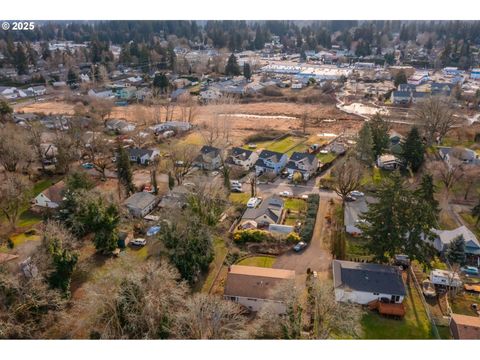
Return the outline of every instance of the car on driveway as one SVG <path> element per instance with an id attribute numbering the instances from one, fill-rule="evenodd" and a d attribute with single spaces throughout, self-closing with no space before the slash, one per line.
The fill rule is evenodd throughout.
<path id="1" fill-rule="evenodd" d="M 466 274 L 471 275 L 479 275 L 479 269 L 477 267 L 471 266 L 465 266 L 461 268 L 461 271 Z"/>
<path id="2" fill-rule="evenodd" d="M 356 201 L 356 198 L 352 196 L 348 195 L 345 197 L 345 201 L 347 202 L 351 202 Z"/>
<path id="3" fill-rule="evenodd" d="M 253 197 L 249 199 L 247 203 L 247 208 L 256 208 L 261 203 L 262 199 L 258 197 Z"/>
<path id="4" fill-rule="evenodd" d="M 302 241 L 298 242 L 293 248 L 293 249 L 295 252 L 299 252 L 307 247 L 307 243 L 306 243 Z"/>
<path id="5" fill-rule="evenodd" d="M 146 245 L 146 239 L 142 238 L 138 238 L 134 239 L 131 243 L 133 246 L 137 246 L 142 247 Z"/>
<path id="6" fill-rule="evenodd" d="M 85 169 L 93 169 L 94 165 L 91 163 L 83 163 L 81 166 Z"/>
<path id="7" fill-rule="evenodd" d="M 293 196 L 292 192 L 288 191 L 281 191 L 279 194 L 280 196 L 285 197 L 289 197 Z"/>
<path id="8" fill-rule="evenodd" d="M 356 190 L 349 192 L 349 195 L 356 198 L 361 197 L 363 197 L 365 194 L 362 192 Z"/>

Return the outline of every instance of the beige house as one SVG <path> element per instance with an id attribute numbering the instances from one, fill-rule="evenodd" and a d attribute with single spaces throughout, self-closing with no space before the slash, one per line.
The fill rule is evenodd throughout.
<path id="1" fill-rule="evenodd" d="M 286 307 L 276 290 L 283 286 L 287 286 L 295 281 L 295 271 L 289 270 L 237 265 L 232 265 L 229 268 L 225 285 L 224 294 L 224 299 L 233 301 L 244 306 L 251 311 L 255 312 L 259 311 L 262 307 L 268 304 L 276 314 L 284 314 L 286 311 Z"/>

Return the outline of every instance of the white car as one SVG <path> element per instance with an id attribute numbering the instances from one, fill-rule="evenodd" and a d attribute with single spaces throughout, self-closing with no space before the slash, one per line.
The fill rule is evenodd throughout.
<path id="1" fill-rule="evenodd" d="M 289 197 L 293 196 L 292 192 L 288 191 L 281 191 L 279 194 L 280 196 L 285 197 Z"/>
<path id="2" fill-rule="evenodd" d="M 363 197 L 365 194 L 362 192 L 355 190 L 353 192 L 352 190 L 349 194 L 350 196 L 357 197 Z"/>
<path id="3" fill-rule="evenodd" d="M 253 197 L 249 199 L 247 203 L 247 208 L 255 208 L 261 203 L 262 199 L 257 197 Z"/>
<path id="4" fill-rule="evenodd" d="M 145 246 L 146 244 L 146 239 L 142 238 L 138 238 L 134 239 L 131 243 L 132 245 L 137 246 Z"/>
<path id="5" fill-rule="evenodd" d="M 301 199 L 306 200 L 308 200 L 309 196 L 306 194 L 302 195 L 301 194 Z"/>

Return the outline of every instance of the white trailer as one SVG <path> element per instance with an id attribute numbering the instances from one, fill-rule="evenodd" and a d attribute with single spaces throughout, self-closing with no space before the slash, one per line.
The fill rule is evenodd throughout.
<path id="1" fill-rule="evenodd" d="M 449 287 L 458 287 L 462 286 L 462 282 L 458 274 L 455 273 L 450 271 L 438 269 L 435 269 L 431 271 L 430 276 L 430 281 L 435 285 L 439 285 Z"/>

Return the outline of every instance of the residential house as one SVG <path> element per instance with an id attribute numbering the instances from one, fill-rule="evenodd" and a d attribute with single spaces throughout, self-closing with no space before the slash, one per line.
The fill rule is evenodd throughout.
<path id="1" fill-rule="evenodd" d="M 435 82 L 431 84 L 430 85 L 430 91 L 432 95 L 436 95 L 449 96 L 451 95 L 451 92 L 454 86 L 453 84 L 449 83 L 439 83 Z"/>
<path id="2" fill-rule="evenodd" d="M 458 69 L 458 67 L 445 67 L 443 70 L 443 74 L 449 76 L 455 76 L 460 75 L 464 72 L 463 71 Z"/>
<path id="3" fill-rule="evenodd" d="M 475 68 L 473 69 L 472 69 L 470 74 L 470 78 L 476 80 L 480 79 L 480 68 Z"/>
<path id="4" fill-rule="evenodd" d="M 454 339 L 463 340 L 480 340 L 480 317 L 476 316 L 471 316 L 459 314 L 452 313 L 451 316 L 449 325 L 451 333 Z"/>
<path id="5" fill-rule="evenodd" d="M 442 159 L 446 162 L 448 166 L 451 166 L 451 158 L 453 157 L 461 161 L 465 164 L 480 165 L 480 158 L 478 154 L 473 150 L 466 148 L 462 148 L 464 149 L 459 148 L 455 149 L 450 147 L 439 147 L 439 154 Z"/>
<path id="6" fill-rule="evenodd" d="M 399 168 L 404 163 L 398 157 L 392 154 L 386 154 L 379 156 L 377 159 L 377 166 L 380 168 L 387 170 L 393 170 Z"/>
<path id="7" fill-rule="evenodd" d="M 480 255 L 480 244 L 474 233 L 467 228 L 464 225 L 452 230 L 434 230 L 436 237 L 434 241 L 433 245 L 436 250 L 440 252 L 445 252 L 451 242 L 459 236 L 463 236 L 465 243 L 465 253 L 471 255 Z"/>
<path id="8" fill-rule="evenodd" d="M 107 99 L 112 99 L 115 97 L 113 91 L 104 89 L 105 90 L 98 90 L 90 89 L 87 94 L 90 96 L 98 98 Z"/>
<path id="9" fill-rule="evenodd" d="M 110 119 L 112 120 L 107 120 L 105 124 L 107 130 L 113 131 L 120 134 L 125 134 L 134 131 L 136 127 L 135 124 L 129 123 L 127 121 L 119 119 Z"/>
<path id="10" fill-rule="evenodd" d="M 257 312 L 266 305 L 271 306 L 274 312 L 278 314 L 285 314 L 287 309 L 277 290 L 282 287 L 293 286 L 295 279 L 295 271 L 289 270 L 247 266 L 231 265 L 228 270 L 227 276 L 224 289 L 224 299 L 229 300 L 244 306 L 253 312 Z"/>
<path id="11" fill-rule="evenodd" d="M 66 188 L 64 181 L 60 181 L 43 191 L 35 197 L 34 202 L 35 205 L 44 208 L 58 208 L 63 200 L 64 198 L 64 192 Z"/>
<path id="12" fill-rule="evenodd" d="M 159 133 L 164 131 L 168 131 L 183 132 L 190 130 L 192 128 L 192 124 L 188 122 L 180 121 L 169 121 L 158 124 L 157 124 L 150 128 L 156 133 Z"/>
<path id="13" fill-rule="evenodd" d="M 33 92 L 34 96 L 42 96 L 46 94 L 46 87 L 41 85 L 40 86 L 36 86 L 30 87 L 26 90 L 29 90 Z"/>
<path id="14" fill-rule="evenodd" d="M 296 172 L 300 172 L 302 175 L 304 180 L 309 180 L 313 176 L 314 176 L 317 171 L 319 166 L 319 162 L 316 156 L 313 154 L 297 152 L 294 152 L 291 156 L 285 167 L 289 174 L 293 174 Z"/>
<path id="15" fill-rule="evenodd" d="M 187 93 L 187 90 L 183 88 L 181 88 L 174 90 L 170 95 L 172 100 L 175 100 L 182 95 Z"/>
<path id="16" fill-rule="evenodd" d="M 245 229 L 244 224 L 249 226 L 255 223 L 257 228 L 262 227 L 267 227 L 271 224 L 279 224 L 282 218 L 284 207 L 284 202 L 282 199 L 275 196 L 272 196 L 261 203 L 259 207 L 255 208 L 247 208 L 243 215 L 239 226 L 241 229 Z"/>
<path id="17" fill-rule="evenodd" d="M 262 150 L 255 164 L 255 169 L 257 177 L 262 174 L 271 174 L 278 175 L 285 166 L 287 162 L 288 158 L 286 154 L 281 153 L 267 150 Z"/>
<path id="18" fill-rule="evenodd" d="M 127 151 L 130 161 L 138 163 L 138 164 L 147 165 L 151 162 L 158 156 L 159 156 L 159 152 L 156 150 L 147 149 L 135 148 L 128 148 Z"/>
<path id="19" fill-rule="evenodd" d="M 127 199 L 125 200 L 124 204 L 127 208 L 132 216 L 142 218 L 149 214 L 157 205 L 159 201 L 158 197 L 150 193 L 146 192 L 137 192 L 132 195 Z"/>
<path id="20" fill-rule="evenodd" d="M 171 190 L 164 196 L 162 198 L 159 204 L 159 207 L 169 209 L 177 208 L 181 208 L 185 206 L 187 202 L 188 193 L 192 192 L 190 188 L 184 185 L 179 185 L 181 186 L 176 186 Z"/>
<path id="21" fill-rule="evenodd" d="M 134 98 L 136 98 L 137 91 L 136 87 L 132 86 L 128 86 L 120 89 L 116 92 L 116 97 L 121 100 L 130 100 Z"/>
<path id="22" fill-rule="evenodd" d="M 248 170 L 252 168 L 255 164 L 258 158 L 258 154 L 256 152 L 246 149 L 238 147 L 234 147 L 231 151 L 226 161 L 227 164 L 233 166 L 237 166 L 244 170 Z"/>
<path id="23" fill-rule="evenodd" d="M 221 165 L 222 162 L 221 159 L 220 149 L 211 146 L 205 145 L 200 149 L 200 153 L 195 160 L 193 165 L 203 170 L 208 170 L 210 171 L 218 169 Z"/>
<path id="24" fill-rule="evenodd" d="M 17 98 L 18 96 L 17 92 L 17 88 L 14 87 L 0 86 L 0 96 L 8 100 Z"/>
<path id="25" fill-rule="evenodd" d="M 333 260 L 333 277 L 335 297 L 336 301 L 347 302 L 351 302 L 364 305 L 376 300 L 387 300 L 392 303 L 402 303 L 406 294 L 405 288 L 400 271 L 395 267 L 386 265 L 354 262 L 349 261 Z"/>

